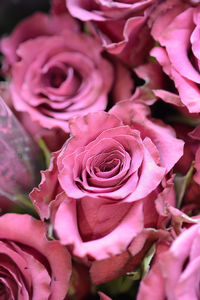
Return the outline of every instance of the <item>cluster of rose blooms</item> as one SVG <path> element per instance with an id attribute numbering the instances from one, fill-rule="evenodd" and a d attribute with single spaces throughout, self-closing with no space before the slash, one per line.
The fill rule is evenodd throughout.
<path id="1" fill-rule="evenodd" d="M 1 73 L 4 79 L 0 84 L 0 93 L 10 110 L 7 117 L 14 114 L 36 145 L 42 141 L 45 155 L 51 154 L 50 162 L 41 172 L 41 182 L 34 185 L 32 166 L 15 151 L 14 136 L 10 139 L 10 145 L 6 144 L 5 126 L 0 125 L 0 189 L 22 197 L 30 192 L 29 208 L 24 208 L 21 212 L 12 206 L 5 192 L 0 199 L 0 298 L 12 300 L 120 299 L 153 300 L 200 300 L 200 91 L 200 1 L 190 0 L 52 0 L 49 13 L 37 12 L 21 21 L 9 35 L 2 37 L 0 44 L 2 59 Z M 7 122 L 7 132 L 12 124 Z M 9 152 L 9 162 L 4 155 Z"/>

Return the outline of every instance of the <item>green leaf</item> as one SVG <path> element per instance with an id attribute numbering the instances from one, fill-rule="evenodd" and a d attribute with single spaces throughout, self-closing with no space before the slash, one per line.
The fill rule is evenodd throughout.
<path id="1" fill-rule="evenodd" d="M 17 193 L 14 197 L 14 205 L 12 209 L 11 208 L 11 212 L 16 213 L 22 214 L 27 213 L 31 215 L 36 218 L 40 218 L 39 217 L 30 199 L 27 194 Z"/>
<path id="2" fill-rule="evenodd" d="M 152 260 L 152 259 L 154 256 L 156 249 L 155 245 L 154 243 L 148 251 L 143 260 L 141 264 L 142 276 L 142 278 L 147 274 L 150 268 L 150 264 Z"/>
<path id="3" fill-rule="evenodd" d="M 49 167 L 51 157 L 51 153 L 48 148 L 45 142 L 42 138 L 39 138 L 38 141 L 38 143 L 43 153 L 45 159 L 45 163 L 47 170 Z"/>
<path id="4" fill-rule="evenodd" d="M 177 200 L 176 207 L 179 208 L 181 207 L 182 201 L 188 185 L 189 185 L 190 181 L 191 182 L 194 169 L 193 164 L 194 164 L 194 162 L 185 176 L 180 175 L 176 175 L 174 180 L 175 186 L 176 198 Z"/>

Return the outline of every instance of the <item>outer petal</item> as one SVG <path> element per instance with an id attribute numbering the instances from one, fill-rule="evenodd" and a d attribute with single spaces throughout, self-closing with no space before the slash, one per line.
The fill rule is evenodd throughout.
<path id="1" fill-rule="evenodd" d="M 135 104 L 130 101 L 122 101 L 115 105 L 109 112 L 113 114 L 120 118 L 126 124 L 130 124 L 132 128 L 139 130 L 143 139 L 148 136 L 157 148 L 160 154 L 160 158 L 161 166 L 165 167 L 167 172 L 171 170 L 171 169 L 180 158 L 183 153 L 183 141 L 179 140 L 175 138 L 175 133 L 172 128 L 164 124 L 160 121 L 156 120 L 150 120 L 147 116 L 147 109 L 143 105 L 139 104 Z M 174 150 L 169 152 L 169 148 Z"/>
<path id="2" fill-rule="evenodd" d="M 169 300 L 173 300 L 174 298 L 174 293 L 180 277 L 186 259 L 189 257 L 194 238 L 198 234 L 199 230 L 199 226 L 198 225 L 194 225 L 189 229 L 183 232 L 175 241 L 169 251 L 164 254 L 162 260 L 162 264 L 163 274 L 165 274 L 165 278 L 166 282 L 165 287 L 166 293 Z"/>
<path id="3" fill-rule="evenodd" d="M 128 250 L 119 255 L 113 257 L 98 261 L 93 261 L 90 270 L 91 279 L 94 284 L 100 284 L 114 279 L 134 270 L 138 267 L 145 255 L 148 250 L 157 239 L 163 240 L 167 239 L 169 235 L 167 232 L 160 230 L 157 231 L 152 229 L 145 229 L 135 237 L 128 248 Z"/>
<path id="4" fill-rule="evenodd" d="M 42 178 L 41 183 L 40 183 L 38 188 L 34 188 L 29 195 L 42 220 L 47 219 L 50 217 L 49 206 L 50 202 L 55 199 L 56 195 L 59 191 L 58 174 L 58 172 L 56 162 L 57 157 L 59 153 L 60 152 L 54 152 L 56 153 L 52 153 L 52 158 L 51 160 L 49 169 L 44 171 L 41 171 Z"/>
<path id="5" fill-rule="evenodd" d="M 23 244 L 37 250 L 47 259 L 52 272 L 51 277 L 52 278 L 51 285 L 51 300 L 64 299 L 66 295 L 68 288 L 69 280 L 71 273 L 71 262 L 70 257 L 66 249 L 60 246 L 60 245 L 57 241 L 53 241 L 49 242 L 46 238 L 46 229 L 43 223 L 34 219 L 28 215 L 6 214 L 0 218 L 0 238 L 3 239 L 9 240 Z M 18 229 L 23 228 L 23 231 Z"/>
<path id="6" fill-rule="evenodd" d="M 77 256 L 82 258 L 86 257 L 93 258 L 99 260 L 107 258 L 124 252 L 131 241 L 143 228 L 143 222 L 142 203 L 140 202 L 133 204 L 130 210 L 122 220 L 119 225 L 114 228 L 110 233 L 99 239 L 86 242 L 83 241 L 80 235 L 77 221 L 76 206 L 76 202 L 72 199 L 66 199 L 59 207 L 55 215 L 54 223 L 54 227 L 57 234 L 60 240 L 63 245 L 73 245 L 73 254 Z M 91 199 L 92 202 L 96 199 Z M 134 218 L 134 224 L 132 223 Z M 126 232 L 126 235 L 123 233 Z"/>
<path id="7" fill-rule="evenodd" d="M 137 300 L 154 300 L 152 299 L 159 300 L 164 300 L 165 298 L 165 281 L 162 275 L 162 271 L 160 263 L 162 260 L 162 256 L 164 252 L 168 250 L 169 246 L 168 245 L 164 243 L 160 243 L 157 247 L 156 257 L 154 258 L 154 262 L 152 267 L 149 272 L 144 278 L 141 282 L 140 285 L 137 297 Z"/>

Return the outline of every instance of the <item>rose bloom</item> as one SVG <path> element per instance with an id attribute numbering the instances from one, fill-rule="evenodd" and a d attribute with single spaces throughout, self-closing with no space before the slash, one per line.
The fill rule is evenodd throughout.
<path id="1" fill-rule="evenodd" d="M 199 27 L 200 5 L 193 7 L 188 7 L 187 4 L 180 1 L 172 1 L 177 3 L 173 8 L 172 2 L 168 0 L 168 10 L 156 16 L 151 32 L 154 38 L 159 42 L 160 46 L 155 48 L 151 51 L 151 55 L 155 57 L 162 67 L 164 71 L 173 81 L 181 102 L 179 105 L 185 106 L 190 113 L 200 113 L 200 74 L 199 63 L 200 59 L 199 52 Z M 159 95 L 166 102 L 167 95 L 163 94 Z"/>
<path id="2" fill-rule="evenodd" d="M 169 249 L 167 245 L 160 246 L 158 250 L 159 254 L 158 254 L 150 271 L 140 284 L 137 300 L 145 300 L 149 299 L 162 300 L 168 299 L 169 300 L 184 300 L 189 299 L 198 300 L 200 296 L 199 285 L 199 263 L 200 259 L 199 254 L 199 247 L 200 243 L 199 238 L 200 234 L 200 225 L 198 224 L 192 226 L 177 237 Z"/>
<path id="3" fill-rule="evenodd" d="M 71 14 L 82 21 L 89 21 L 95 26 L 93 31 L 98 33 L 103 45 L 109 53 L 117 55 L 127 63 L 134 65 L 139 65 L 147 58 L 149 50 L 153 45 L 153 41 L 151 37 L 146 23 L 152 7 L 156 1 L 154 0 L 141 1 L 125 0 L 116 1 L 94 0 L 85 1 L 77 0 L 68 0 L 66 3 L 68 9 Z M 54 5 L 56 5 L 56 1 L 54 1 Z M 150 11 L 147 11 L 148 7 Z"/>
<path id="4" fill-rule="evenodd" d="M 71 260 L 68 251 L 56 241 L 48 241 L 46 237 L 46 227 L 44 223 L 35 219 L 28 215 L 7 214 L 0 217 L 0 241 L 1 263 L 0 277 L 1 293 L 1 299 L 31 299 L 36 300 L 41 299 L 58 300 L 65 299 L 67 293 L 71 271 Z"/>
<path id="5" fill-rule="evenodd" d="M 81 115 L 93 111 L 103 110 L 107 107 L 108 97 L 113 81 L 113 69 L 111 63 L 107 60 L 103 58 L 101 54 L 102 50 L 101 44 L 93 37 L 80 32 L 76 22 L 69 15 L 65 14 L 48 16 L 41 13 L 32 16 L 21 22 L 16 28 L 10 36 L 2 40 L 1 45 L 2 51 L 6 56 L 6 60 L 11 64 L 11 79 L 10 88 L 13 105 L 16 111 L 21 112 L 19 117 L 26 128 L 35 135 L 40 131 L 40 128 L 44 128 L 49 132 L 45 135 L 58 136 L 58 128 L 68 134 L 68 119 L 76 115 Z M 32 124 L 33 120 L 36 125 Z"/>
<path id="6" fill-rule="evenodd" d="M 160 220 L 154 202 L 160 193 L 165 192 L 169 203 L 174 204 L 174 192 L 167 193 L 167 175 L 182 154 L 183 148 L 183 142 L 175 137 L 173 130 L 159 121 L 153 121 L 148 118 L 149 112 L 148 108 L 141 104 L 134 104 L 130 101 L 122 101 L 112 108 L 109 113 L 103 112 L 91 113 L 83 117 L 77 117 L 70 120 L 71 137 L 59 152 L 54 153 L 49 170 L 42 172 L 42 180 L 40 186 L 32 191 L 30 196 L 42 219 L 50 217 L 57 236 L 63 245 L 68 245 L 74 255 L 82 259 L 97 260 L 103 260 L 122 253 L 126 251 L 132 241 L 145 228 L 155 228 Z"/>

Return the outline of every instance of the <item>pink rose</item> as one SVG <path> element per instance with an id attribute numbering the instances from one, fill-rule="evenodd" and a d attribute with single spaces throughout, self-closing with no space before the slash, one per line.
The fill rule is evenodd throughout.
<path id="1" fill-rule="evenodd" d="M 200 80 L 199 63 L 200 59 L 198 49 L 199 51 L 199 42 L 200 4 L 196 7 L 190 7 L 182 2 L 176 0 L 176 5 L 173 6 L 171 1 L 168 1 L 168 10 L 161 14 L 160 11 L 152 27 L 152 35 L 160 44 L 160 46 L 155 48 L 151 51 L 151 55 L 155 57 L 162 66 L 164 71 L 173 81 L 181 101 L 180 105 L 184 106 L 188 109 L 190 113 L 200 113 L 200 87 L 199 89 Z M 167 95 L 161 93 L 160 96 L 165 102 Z M 174 99 L 171 103 L 177 104 Z"/>
<path id="2" fill-rule="evenodd" d="M 16 51 L 17 56 L 20 60 L 12 64 L 12 78 L 10 88 L 14 106 L 17 111 L 28 113 L 30 119 L 46 129 L 61 128 L 64 132 L 68 132 L 68 119 L 73 116 L 87 113 L 93 111 L 103 110 L 107 107 L 108 94 L 111 88 L 113 80 L 113 72 L 112 65 L 105 59 L 101 56 L 102 48 L 99 42 L 90 36 L 86 34 L 72 30 L 70 26 L 64 26 L 63 29 L 53 35 L 47 36 L 43 32 L 38 36 L 29 39 L 19 45 Z M 30 23 L 30 28 L 35 30 L 35 20 L 32 16 L 31 19 L 27 19 L 26 22 Z M 18 34 L 23 35 L 24 28 L 26 24 L 22 23 L 17 30 Z M 51 25 L 54 29 L 55 24 L 53 17 L 49 17 L 47 24 L 52 21 Z M 12 38 L 8 41 L 12 44 Z M 57 17 L 62 19 L 63 15 Z M 4 45 L 4 49 L 8 47 Z"/>
<path id="3" fill-rule="evenodd" d="M 64 300 L 67 293 L 71 271 L 71 260 L 68 251 L 56 241 L 48 241 L 46 237 L 46 227 L 44 223 L 34 219 L 28 215 L 7 214 L 0 217 L 0 235 L 1 269 L 0 273 L 1 291 L 1 299 L 18 299 L 22 300 L 29 299 L 37 300 L 41 299 L 58 300 Z"/>
<path id="4" fill-rule="evenodd" d="M 140 1 L 131 1 L 123 0 L 119 1 L 91 0 L 87 1 L 75 0 L 68 0 L 66 3 L 68 9 L 71 14 L 82 21 L 90 21 L 97 26 L 94 31 L 98 31 L 98 34 L 102 41 L 103 45 L 108 52 L 120 56 L 124 61 L 133 65 L 141 64 L 147 57 L 149 51 L 153 45 L 153 41 L 150 35 L 149 30 L 146 24 L 150 10 L 148 13 L 146 8 L 151 8 L 156 1 L 154 0 Z"/>
<path id="5" fill-rule="evenodd" d="M 88 258 L 92 260 L 102 260 L 125 252 L 132 241 L 145 228 L 156 227 L 159 217 L 154 202 L 166 186 L 167 175 L 182 154 L 183 142 L 176 138 L 172 129 L 159 121 L 152 122 L 148 115 L 150 111 L 145 106 L 127 101 L 124 101 L 113 107 L 109 113 L 103 112 L 91 113 L 83 117 L 74 118 L 70 120 L 71 137 L 59 152 L 54 153 L 49 170 L 42 172 L 42 181 L 38 189 L 34 189 L 30 196 L 42 219 L 43 218 L 51 218 L 56 233 L 62 244 L 68 245 L 72 251 L 74 255 L 83 259 Z M 168 196 L 168 200 L 173 206 L 174 197 L 173 193 Z"/>
<path id="6" fill-rule="evenodd" d="M 175 239 L 169 250 L 164 245 L 165 249 L 159 249 L 160 253 L 150 271 L 141 283 L 138 295 L 136 300 L 162 300 L 166 299 L 173 300 L 192 299 L 196 300 L 199 299 L 199 270 L 200 264 L 199 247 L 200 243 L 199 239 L 200 233 L 200 225 L 198 224 L 192 226 Z"/>

